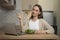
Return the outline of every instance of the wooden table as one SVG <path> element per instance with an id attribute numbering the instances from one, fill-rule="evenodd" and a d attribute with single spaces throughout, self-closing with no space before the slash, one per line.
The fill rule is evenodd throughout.
<path id="1" fill-rule="evenodd" d="M 9 35 L 0 35 L 0 39 L 17 39 L 15 40 L 19 39 L 22 40 L 20 39 L 26 40 L 30 39 L 37 40 L 37 39 L 44 40 L 60 40 L 58 36 L 54 34 L 26 34 L 17 36 Z"/>

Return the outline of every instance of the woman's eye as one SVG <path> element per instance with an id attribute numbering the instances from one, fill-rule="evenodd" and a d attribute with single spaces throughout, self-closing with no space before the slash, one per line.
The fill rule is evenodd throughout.
<path id="1" fill-rule="evenodd" d="M 38 11 L 37 9 L 36 11 Z"/>
<path id="2" fill-rule="evenodd" d="M 37 11 L 39 10 L 31 9 Z"/>

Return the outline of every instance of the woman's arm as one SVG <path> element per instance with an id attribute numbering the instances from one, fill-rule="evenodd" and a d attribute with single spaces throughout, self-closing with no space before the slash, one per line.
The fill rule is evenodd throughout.
<path id="1" fill-rule="evenodd" d="M 23 27 L 22 15 L 21 14 L 17 14 L 17 16 L 20 22 L 21 27 Z"/>
<path id="2" fill-rule="evenodd" d="M 43 34 L 47 32 L 44 30 L 36 30 L 35 33 L 39 34 Z"/>
<path id="3" fill-rule="evenodd" d="M 41 19 L 43 25 L 45 29 L 43 30 L 36 30 L 35 34 L 36 33 L 54 33 L 54 28 L 47 23 L 44 19 Z"/>
<path id="4" fill-rule="evenodd" d="M 45 32 L 48 33 L 54 33 L 54 28 L 47 23 L 44 19 L 42 19 L 44 26 L 44 28 L 46 28 Z"/>
<path id="5" fill-rule="evenodd" d="M 22 28 L 22 32 L 25 32 L 26 29 L 28 29 L 28 22 L 27 15 L 24 13 L 20 13 L 22 14 L 18 14 L 18 16 L 17 16 L 20 22 L 21 28 Z"/>
<path id="6" fill-rule="evenodd" d="M 28 17 L 28 21 L 29 20 L 32 14 L 32 11 L 28 12 L 27 19 Z"/>

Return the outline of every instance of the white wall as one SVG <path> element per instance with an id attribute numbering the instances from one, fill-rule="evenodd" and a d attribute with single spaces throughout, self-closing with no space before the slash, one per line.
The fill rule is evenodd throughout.
<path id="1" fill-rule="evenodd" d="M 57 34 L 60 35 L 60 0 L 54 0 L 54 11 L 57 21 Z"/>
<path id="2" fill-rule="evenodd" d="M 43 11 L 53 11 L 53 8 L 54 4 L 53 6 L 54 0 L 38 0 L 38 5 L 39 3 L 42 7 Z"/>
<path id="3" fill-rule="evenodd" d="M 58 27 L 57 30 L 58 28 L 57 32 L 59 36 L 60 34 L 60 0 L 58 0 L 58 5 L 57 16 L 57 23 Z"/>

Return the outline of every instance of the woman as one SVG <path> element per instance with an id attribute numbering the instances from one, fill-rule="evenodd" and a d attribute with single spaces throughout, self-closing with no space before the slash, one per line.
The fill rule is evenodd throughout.
<path id="1" fill-rule="evenodd" d="M 54 31 L 53 27 L 48 24 L 43 18 L 43 15 L 41 6 L 37 4 L 36 3 L 33 7 L 33 8 L 31 12 L 33 12 L 30 14 L 32 15 L 28 17 L 28 20 L 30 21 L 25 21 L 29 23 L 26 23 L 30 25 L 29 26 L 25 26 L 25 29 L 23 26 L 23 22 L 22 19 L 21 21 L 22 17 L 21 15 L 17 17 L 19 18 L 21 22 L 22 30 L 26 29 L 24 30 L 26 30 L 27 27 L 27 29 L 36 30 L 35 33 L 54 33 Z"/>

